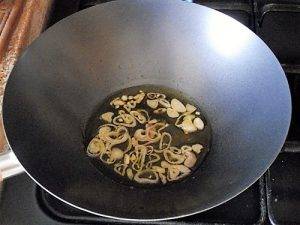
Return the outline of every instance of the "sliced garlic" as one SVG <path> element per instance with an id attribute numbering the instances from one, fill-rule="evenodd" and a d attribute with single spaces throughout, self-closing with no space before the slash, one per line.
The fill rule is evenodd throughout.
<path id="1" fill-rule="evenodd" d="M 196 164 L 197 158 L 194 153 L 190 151 L 187 151 L 183 154 L 187 157 L 186 158 L 184 162 L 184 165 L 188 167 L 189 168 L 191 168 Z"/>
<path id="2" fill-rule="evenodd" d="M 138 111 L 131 111 L 130 114 L 131 115 L 141 124 L 147 123 L 146 122 L 147 120 L 145 116 L 144 116 Z"/>
<path id="3" fill-rule="evenodd" d="M 147 137 L 146 132 L 144 129 L 139 129 L 135 131 L 134 136 L 135 140 L 140 141 L 147 141 Z"/>
<path id="4" fill-rule="evenodd" d="M 137 159 L 137 158 L 133 153 L 130 157 L 131 162 L 135 162 Z"/>
<path id="5" fill-rule="evenodd" d="M 162 183 L 165 184 L 167 183 L 167 180 L 165 175 L 161 173 L 157 174 L 159 175 L 159 179 L 160 178 Z"/>
<path id="6" fill-rule="evenodd" d="M 164 168 L 168 168 L 170 165 L 168 162 L 164 161 L 161 162 L 161 167 Z"/>
<path id="7" fill-rule="evenodd" d="M 171 100 L 171 107 L 178 112 L 182 113 L 187 111 L 186 110 L 186 109 L 182 102 L 180 102 L 177 98 L 176 100 L 175 98 Z"/>
<path id="8" fill-rule="evenodd" d="M 136 181 L 139 183 L 144 184 L 153 184 L 158 182 L 159 180 L 158 174 L 155 172 L 151 170 L 141 170 L 143 171 L 139 171 L 135 174 L 134 179 Z"/>
<path id="9" fill-rule="evenodd" d="M 137 146 L 138 145 L 138 141 L 133 137 L 131 139 L 132 141 L 131 142 L 133 147 Z"/>
<path id="10" fill-rule="evenodd" d="M 176 168 L 174 165 L 174 167 L 170 166 L 168 169 L 168 173 L 167 177 L 169 181 L 175 180 L 179 179 L 177 177 L 179 176 L 180 172 L 176 164 Z"/>
<path id="11" fill-rule="evenodd" d="M 122 101 L 127 101 L 128 99 L 127 95 L 123 95 L 121 98 Z"/>
<path id="12" fill-rule="evenodd" d="M 165 99 L 166 97 L 166 95 L 160 93 L 156 93 L 156 98 L 159 99 Z"/>
<path id="13" fill-rule="evenodd" d="M 127 165 L 130 163 L 130 156 L 127 154 L 125 154 L 124 157 L 124 164 Z"/>
<path id="14" fill-rule="evenodd" d="M 157 119 L 153 119 L 149 121 L 148 120 L 148 124 L 154 124 L 158 122 L 158 120 Z"/>
<path id="15" fill-rule="evenodd" d="M 113 100 L 113 104 L 116 106 L 122 106 L 126 103 L 125 102 L 119 99 L 115 99 L 117 100 Z"/>
<path id="16" fill-rule="evenodd" d="M 193 113 L 197 108 L 194 106 L 190 104 L 186 104 L 186 111 L 190 113 Z"/>
<path id="17" fill-rule="evenodd" d="M 197 128 L 193 123 L 191 119 L 185 119 L 180 126 L 185 133 L 188 134 L 186 133 L 191 133 L 197 131 Z"/>
<path id="18" fill-rule="evenodd" d="M 160 114 L 166 113 L 168 117 L 174 118 L 170 123 L 182 129 L 186 134 L 205 129 L 204 121 L 199 117 L 200 113 L 194 105 L 188 103 L 185 105 L 179 100 L 175 98 L 167 100 L 166 95 L 159 93 L 146 93 L 140 91 L 135 95 L 122 95 L 114 99 L 109 104 L 116 109 L 119 108 L 118 113 L 108 112 L 103 113 L 100 118 L 107 123 L 99 127 L 98 133 L 87 148 L 87 154 L 92 157 L 98 157 L 103 162 L 109 165 L 113 164 L 115 172 L 130 179 L 142 184 L 167 183 L 167 181 L 173 181 L 178 180 L 192 172 L 189 168 L 193 168 L 197 162 L 197 156 L 203 148 L 202 144 L 185 145 L 178 147 L 173 146 L 172 136 L 165 129 L 168 125 L 165 120 L 165 114 L 162 122 L 155 118 L 155 114 Z M 154 114 L 149 115 L 147 110 L 139 109 L 135 109 L 140 102 L 145 103 L 154 110 L 149 110 Z"/>
<path id="19" fill-rule="evenodd" d="M 127 101 L 127 105 L 131 108 L 132 108 L 132 109 L 136 107 L 136 102 L 132 100 L 128 102 Z"/>
<path id="20" fill-rule="evenodd" d="M 171 149 L 169 150 L 176 154 L 181 154 L 182 153 L 182 149 L 180 149 L 176 147 L 172 147 L 168 148 Z"/>
<path id="21" fill-rule="evenodd" d="M 183 122 L 185 120 L 193 120 L 195 117 L 195 115 L 189 115 L 191 114 L 187 115 L 183 118 Z"/>
<path id="22" fill-rule="evenodd" d="M 165 99 L 159 99 L 158 101 L 160 105 L 161 105 L 166 108 L 172 107 L 171 106 L 171 105 L 169 101 Z"/>
<path id="23" fill-rule="evenodd" d="M 188 175 L 191 171 L 189 168 L 183 165 L 170 165 L 168 169 L 168 173 L 167 178 L 169 181 L 178 180 Z"/>
<path id="24" fill-rule="evenodd" d="M 159 144 L 159 148 L 160 150 L 154 150 L 157 152 L 162 152 L 161 150 L 168 149 L 170 147 L 172 139 L 172 136 L 167 132 L 163 132 L 161 136 L 161 138 Z"/>
<path id="25" fill-rule="evenodd" d="M 187 151 L 192 151 L 192 147 L 187 145 L 183 145 L 181 148 L 181 149 L 183 153 Z"/>
<path id="26" fill-rule="evenodd" d="M 150 153 L 147 158 L 150 160 L 146 163 L 146 168 L 151 168 L 153 164 L 154 163 L 158 162 L 160 160 L 160 156 L 158 154 L 154 153 Z"/>
<path id="27" fill-rule="evenodd" d="M 121 114 L 125 114 L 127 113 L 123 110 L 118 110 L 118 114 L 121 115 Z"/>
<path id="28" fill-rule="evenodd" d="M 176 119 L 175 126 L 180 127 L 180 126 L 183 121 L 183 119 L 185 115 L 181 115 Z"/>
<path id="29" fill-rule="evenodd" d="M 196 145 L 192 145 L 192 150 L 198 154 L 200 153 L 203 148 L 204 147 L 200 144 L 194 144 Z"/>
<path id="30" fill-rule="evenodd" d="M 122 106 L 124 107 L 124 110 L 125 108 L 127 112 L 130 112 L 131 110 L 131 108 L 127 105 Z"/>
<path id="31" fill-rule="evenodd" d="M 126 170 L 127 176 L 131 181 L 133 178 L 133 172 L 131 168 L 129 168 Z"/>
<path id="32" fill-rule="evenodd" d="M 151 93 L 147 93 L 147 98 L 152 100 L 155 99 L 156 99 L 157 95 L 157 93 L 155 93 L 149 92 Z"/>
<path id="33" fill-rule="evenodd" d="M 201 118 L 198 117 L 194 119 L 193 123 L 198 130 L 203 130 L 204 128 L 204 123 L 201 119 Z"/>
<path id="34" fill-rule="evenodd" d="M 169 150 L 165 150 L 163 153 L 164 156 L 166 161 L 172 164 L 180 164 L 184 162 L 185 158 L 183 155 L 179 154 L 175 154 L 171 151 Z"/>
<path id="35" fill-rule="evenodd" d="M 154 109 L 153 113 L 158 114 L 162 114 L 166 112 L 168 110 L 165 108 L 159 108 L 155 110 Z"/>
<path id="36" fill-rule="evenodd" d="M 145 93 L 143 92 L 141 92 L 132 98 L 137 101 L 135 102 L 137 103 L 141 103 L 145 96 Z"/>
<path id="37" fill-rule="evenodd" d="M 110 123 L 112 122 L 112 118 L 114 115 L 114 113 L 112 112 L 105 112 L 107 113 L 103 113 L 101 116 L 102 119 L 107 122 Z"/>
<path id="38" fill-rule="evenodd" d="M 147 104 L 150 108 L 155 109 L 158 107 L 158 100 L 147 100 Z"/>
<path id="39" fill-rule="evenodd" d="M 152 170 L 154 170 L 156 172 L 161 173 L 165 173 L 165 168 L 164 168 L 157 166 L 152 166 Z"/>
<path id="40" fill-rule="evenodd" d="M 175 110 L 172 108 L 167 108 L 166 112 L 167 110 L 167 115 L 171 118 L 177 118 L 179 115 L 179 113 Z"/>
<path id="41" fill-rule="evenodd" d="M 148 112 L 146 110 L 142 109 L 137 109 L 137 110 L 140 114 L 146 118 L 146 122 L 149 121 L 150 118 Z"/>
<path id="42" fill-rule="evenodd" d="M 98 136 L 101 140 L 101 137 L 105 137 L 111 130 L 111 127 L 105 126 L 104 126 L 100 128 L 98 132 Z"/>
<path id="43" fill-rule="evenodd" d="M 89 144 L 87 148 L 87 154 L 91 157 L 96 157 L 100 155 L 101 153 L 105 151 L 105 146 L 102 140 L 95 138 L 93 138 L 91 142 Z"/>
<path id="44" fill-rule="evenodd" d="M 123 158 L 124 154 L 124 152 L 120 149 L 115 147 L 115 148 L 112 149 L 110 157 L 111 160 L 118 160 Z"/>
<path id="45" fill-rule="evenodd" d="M 110 102 L 110 105 L 114 105 L 114 101 L 115 103 L 116 101 L 121 99 L 118 97 L 114 99 Z"/>
<path id="46" fill-rule="evenodd" d="M 128 114 L 122 114 L 118 116 L 113 119 L 113 123 L 116 125 L 120 125 L 128 127 L 135 127 L 136 125 L 136 120 L 132 115 Z"/>
<path id="47" fill-rule="evenodd" d="M 131 101 L 129 102 L 128 102 L 123 106 L 127 111 L 128 112 L 129 112 L 136 107 L 136 102 L 132 101 Z"/>
<path id="48" fill-rule="evenodd" d="M 147 154 L 152 154 L 154 150 L 154 147 L 150 145 L 145 146 L 147 147 Z"/>
<path id="49" fill-rule="evenodd" d="M 118 163 L 114 165 L 114 171 L 122 176 L 124 176 L 126 171 L 127 165 L 121 164 L 122 163 Z"/>

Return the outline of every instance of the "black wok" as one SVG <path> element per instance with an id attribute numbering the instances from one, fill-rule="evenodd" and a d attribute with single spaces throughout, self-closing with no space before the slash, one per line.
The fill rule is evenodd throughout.
<path id="1" fill-rule="evenodd" d="M 115 218 L 149 220 L 168 219 L 194 214 L 214 207 L 232 198 L 247 188 L 263 174 L 277 156 L 285 140 L 289 125 L 291 113 L 291 101 L 287 82 L 282 68 L 269 48 L 252 32 L 234 20 L 218 12 L 204 7 L 173 0 L 125 0 L 109 3 L 87 9 L 65 19 L 49 29 L 31 45 L 18 62 L 11 74 L 5 92 L 3 111 L 4 126 L 9 143 L 15 154 L 30 176 L 46 190 L 58 198 L 76 207 L 95 214 Z M 157 84 L 180 90 L 197 100 L 212 125 L 212 147 L 201 167 L 185 181 L 159 188 L 138 188 L 118 183 L 95 168 L 86 155 L 83 135 L 88 119 L 104 98 L 120 89 L 144 84 Z"/>

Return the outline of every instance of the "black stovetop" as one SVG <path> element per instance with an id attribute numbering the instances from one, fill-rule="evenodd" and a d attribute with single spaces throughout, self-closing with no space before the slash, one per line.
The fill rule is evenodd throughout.
<path id="1" fill-rule="evenodd" d="M 248 189 L 236 197 L 224 204 L 203 213 L 181 219 L 164 222 L 152 222 L 146 224 L 170 224 L 174 225 L 189 224 L 209 225 L 234 224 L 263 224 L 300 225 L 300 0 L 194 0 L 195 3 L 202 4 L 216 9 L 233 17 L 251 29 L 261 37 L 273 51 L 282 64 L 289 82 L 293 101 L 293 111 L 291 127 L 286 143 L 280 154 L 267 173 Z M 0 186 L 0 225 L 23 225 L 36 224 L 40 225 L 69 224 L 115 224 L 119 223 L 132 224 L 132 222 L 122 222 L 95 216 L 77 210 L 54 198 L 41 189 L 26 175 L 22 174 L 5 181 L 1 191 Z M 107 0 L 56 0 L 49 22 L 49 26 L 63 18 L 77 11 L 100 3 L 107 2 Z"/>

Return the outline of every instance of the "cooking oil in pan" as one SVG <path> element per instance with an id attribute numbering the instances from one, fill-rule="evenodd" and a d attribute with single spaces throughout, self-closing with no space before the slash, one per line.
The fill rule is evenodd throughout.
<path id="1" fill-rule="evenodd" d="M 179 91 L 161 86 L 147 85 L 126 88 L 121 90 L 106 98 L 92 116 L 88 123 L 86 131 L 86 151 L 92 162 L 102 173 L 111 177 L 115 180 L 124 184 L 142 186 L 159 186 L 181 181 L 189 177 L 199 166 L 204 159 L 210 148 L 211 136 L 211 128 L 209 122 L 201 109 L 195 100 Z"/>

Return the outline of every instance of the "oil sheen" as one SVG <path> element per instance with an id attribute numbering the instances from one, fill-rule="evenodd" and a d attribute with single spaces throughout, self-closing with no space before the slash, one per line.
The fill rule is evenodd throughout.
<path id="1" fill-rule="evenodd" d="M 209 152 L 211 140 L 211 127 L 203 109 L 197 100 L 197 97 L 194 98 L 174 89 L 155 85 L 141 85 L 120 90 L 107 97 L 95 110 L 88 122 L 85 134 L 85 144 L 87 148 L 93 138 L 97 136 L 100 127 L 109 123 L 101 118 L 101 115 L 107 112 L 111 112 L 115 116 L 119 115 L 121 110 L 126 113 L 131 114 L 121 106 L 116 109 L 111 103 L 113 100 L 122 96 L 134 96 L 141 92 L 145 93 L 144 99 L 131 111 L 140 110 L 146 110 L 149 116 L 148 120 L 156 120 L 168 125 L 160 132 L 165 132 L 170 134 L 172 138 L 171 146 L 175 147 L 179 149 L 183 146 L 194 146 L 200 143 L 203 147 L 198 155 L 192 151 L 197 158 L 196 162 L 190 169 L 189 167 L 190 173 L 188 175 L 169 183 L 167 178 L 170 177 L 170 170 L 173 168 L 177 168 L 171 163 L 164 167 L 165 172 L 163 175 L 156 172 L 156 174 L 152 175 L 146 172 L 140 176 L 148 177 L 155 179 L 153 175 L 158 176 L 159 181 L 155 183 L 142 183 L 136 182 L 133 178 L 129 179 L 127 172 L 128 168 L 132 168 L 132 163 L 135 162 L 131 160 L 127 166 L 122 165 L 123 159 L 119 160 L 120 171 L 124 171 L 124 176 L 116 173 L 114 169 L 115 163 L 108 164 L 101 161 L 99 157 L 89 157 L 94 166 L 103 174 L 118 182 L 128 185 L 141 186 L 145 187 L 162 186 L 178 182 L 182 182 L 192 176 L 192 173 L 199 168 L 207 153 Z M 186 106 L 188 104 L 195 106 L 196 110 L 193 113 L 192 119 L 199 117 L 204 123 L 204 128 L 198 131 L 189 133 L 185 132 L 177 126 L 175 124 L 179 117 L 171 118 L 166 112 L 162 113 L 154 113 L 155 109 L 149 107 L 147 95 L 149 93 L 159 93 L 165 95 L 166 99 L 170 103 L 172 99 L 177 99 Z M 130 137 L 134 137 L 135 132 L 139 129 L 145 129 L 145 124 L 141 124 L 137 122 L 135 127 L 126 127 Z M 158 161 L 151 163 L 150 172 L 152 167 L 155 168 L 162 167 L 161 163 L 165 160 L 162 152 L 153 152 L 153 155 L 159 155 L 160 159 Z M 127 147 L 127 142 L 114 146 L 121 150 Z M 155 143 L 152 143 L 153 148 L 148 148 L 148 152 L 152 149 L 159 149 L 159 142 Z M 134 151 L 134 146 L 131 147 L 133 148 L 126 153 L 135 159 L 130 152 Z M 166 181 L 162 183 L 162 179 L 161 175 L 165 177 Z M 180 117 L 181 123 L 185 117 L 184 115 Z M 167 108 L 160 105 L 155 108 Z M 136 174 L 135 169 L 132 174 Z M 172 174 L 177 172 L 171 171 Z M 185 113 L 178 113 L 181 115 Z"/>

